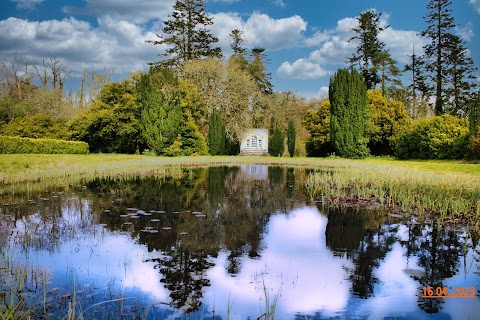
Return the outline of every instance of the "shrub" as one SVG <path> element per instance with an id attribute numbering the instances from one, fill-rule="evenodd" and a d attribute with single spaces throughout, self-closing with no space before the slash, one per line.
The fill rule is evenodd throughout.
<path id="1" fill-rule="evenodd" d="M 468 158 L 473 159 L 480 159 L 480 135 L 476 134 L 478 135 L 474 136 L 469 145 L 468 150 Z"/>
<path id="2" fill-rule="evenodd" d="M 0 136 L 0 154 L 22 153 L 25 154 L 33 153 L 40 154 L 38 153 L 49 154 L 87 154 L 89 151 L 88 144 L 84 142 L 49 139 L 38 139 L 4 136 Z"/>
<path id="3" fill-rule="evenodd" d="M 460 119 L 456 117 L 448 115 L 443 115 L 430 118 L 421 118 L 416 120 L 413 125 L 404 127 L 402 132 L 396 138 L 396 156 L 403 159 L 411 158 L 422 159 L 460 159 L 465 157 L 468 147 L 469 133 L 468 122 L 464 119 Z"/>
<path id="4" fill-rule="evenodd" d="M 12 136 L 16 136 L 30 138 L 66 139 L 68 136 L 64 121 L 53 118 L 47 115 L 40 114 L 34 116 L 18 118 L 13 119 L 6 125 L 2 129 L 0 133 L 1 135 Z"/>

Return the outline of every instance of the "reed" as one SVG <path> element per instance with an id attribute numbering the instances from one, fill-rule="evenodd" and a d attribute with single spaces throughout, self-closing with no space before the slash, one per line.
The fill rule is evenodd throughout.
<path id="1" fill-rule="evenodd" d="M 366 162 L 349 162 L 328 172 L 320 170 L 309 174 L 306 187 L 311 198 L 326 202 L 334 202 L 339 199 L 343 201 L 349 201 L 353 204 L 368 200 L 376 202 L 381 205 L 400 207 L 403 211 L 423 216 L 425 212 L 433 213 L 443 221 L 452 221 L 459 219 L 475 225 L 479 223 L 480 183 L 480 177 L 476 175 L 470 175 L 454 172 L 444 172 L 414 169 L 374 164 Z M 330 195 L 326 199 L 325 195 Z"/>

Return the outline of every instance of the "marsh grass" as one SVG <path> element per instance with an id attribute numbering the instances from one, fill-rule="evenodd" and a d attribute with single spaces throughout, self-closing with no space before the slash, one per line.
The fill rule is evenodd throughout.
<path id="1" fill-rule="evenodd" d="M 311 173 L 307 180 L 307 191 L 311 200 L 338 205 L 368 205 L 375 204 L 393 209 L 398 209 L 413 217 L 425 218 L 426 215 L 437 218 L 437 222 L 466 222 L 477 229 L 480 227 L 480 177 L 476 175 L 467 175 L 463 173 L 434 171 L 412 169 L 400 166 L 385 165 L 359 161 L 359 162 L 346 162 L 327 171 L 316 171 Z"/>

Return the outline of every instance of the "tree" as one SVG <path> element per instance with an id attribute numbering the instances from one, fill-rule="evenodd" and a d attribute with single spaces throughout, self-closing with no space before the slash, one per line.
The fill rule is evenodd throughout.
<path id="1" fill-rule="evenodd" d="M 451 63 L 451 68 L 448 73 L 448 80 L 450 80 L 451 86 L 446 89 L 446 97 L 447 95 L 445 110 L 449 114 L 462 117 L 468 116 L 468 104 L 474 95 L 473 90 L 476 86 L 475 82 L 476 78 L 473 73 L 476 69 L 474 66 L 473 59 L 468 56 L 468 51 L 464 46 L 463 42 L 457 35 L 451 35 L 450 46 L 448 53 L 448 57 Z"/>
<path id="2" fill-rule="evenodd" d="M 211 46 L 219 40 L 210 33 L 206 27 L 213 24 L 213 19 L 207 16 L 205 10 L 205 5 L 203 0 L 177 0 L 173 8 L 174 10 L 169 20 L 165 21 L 165 26 L 162 31 L 167 37 L 157 34 L 157 37 L 161 40 L 150 40 L 146 42 L 155 45 L 166 45 L 167 47 L 164 54 L 159 55 L 166 57 L 166 60 L 149 64 L 154 65 L 171 66 L 180 67 L 186 63 L 198 59 L 202 59 L 210 57 L 221 58 L 221 50 L 218 46 L 214 48 Z"/>
<path id="3" fill-rule="evenodd" d="M 394 139 L 397 133 L 406 125 L 410 123 L 410 119 L 402 102 L 395 100 L 388 99 L 378 90 L 368 91 L 369 106 L 368 109 L 369 118 L 368 127 L 368 132 L 370 137 L 368 146 L 372 153 L 376 155 L 394 155 Z"/>
<path id="4" fill-rule="evenodd" d="M 295 152 L 296 136 L 296 131 L 295 124 L 291 118 L 288 123 L 287 135 L 287 139 L 288 151 L 291 157 L 293 157 Z"/>
<path id="5" fill-rule="evenodd" d="M 253 58 L 249 65 L 249 70 L 254 80 L 257 84 L 259 88 L 262 93 L 270 94 L 273 93 L 273 87 L 270 81 L 271 79 L 271 74 L 266 71 L 265 63 L 267 59 L 264 53 L 265 49 L 263 48 L 254 48 L 251 52 L 252 58 Z"/>
<path id="6" fill-rule="evenodd" d="M 182 75 L 185 80 L 197 87 L 199 93 L 203 98 L 207 107 L 207 114 L 210 116 L 215 108 L 221 113 L 225 126 L 226 134 L 230 140 L 238 141 L 247 128 L 251 128 L 257 113 L 261 106 L 262 100 L 261 94 L 256 84 L 251 78 L 248 72 L 242 69 L 236 62 L 231 60 L 226 63 L 211 59 L 186 63 L 182 71 Z"/>
<path id="7" fill-rule="evenodd" d="M 330 141 L 330 101 L 327 99 L 320 103 L 316 110 L 308 110 L 306 115 L 302 123 L 305 128 L 309 131 L 310 135 L 306 142 L 306 150 L 307 156 L 315 157 L 320 156 L 326 156 L 333 151 Z"/>
<path id="8" fill-rule="evenodd" d="M 214 156 L 215 155 L 221 155 L 225 153 L 225 126 L 221 117 L 220 112 L 216 109 L 214 109 L 210 118 L 209 122 L 208 139 L 207 141 L 210 155 Z"/>
<path id="9" fill-rule="evenodd" d="M 278 126 L 275 126 L 273 133 L 269 139 L 268 153 L 273 156 L 275 156 L 279 157 L 283 155 L 284 149 L 284 137 Z"/>
<path id="10" fill-rule="evenodd" d="M 235 55 L 243 55 L 243 57 L 246 53 L 246 50 L 244 46 L 244 35 L 242 31 L 238 29 L 233 29 L 229 35 L 229 36 L 231 40 L 231 44 L 230 45 L 232 50 Z"/>
<path id="11" fill-rule="evenodd" d="M 387 84 L 390 84 L 391 91 L 397 89 L 401 87 L 401 80 L 399 79 L 400 71 L 396 65 L 396 62 L 387 51 L 380 51 L 377 55 L 373 61 L 378 67 L 380 74 L 380 79 L 381 89 L 382 95 L 387 96 Z"/>
<path id="12" fill-rule="evenodd" d="M 474 69 L 473 64 L 473 60 L 466 58 L 466 50 L 463 43 L 458 36 L 452 34 L 452 30 L 456 27 L 450 6 L 452 2 L 448 0 L 430 0 L 427 6 L 429 13 L 424 18 L 428 25 L 427 29 L 420 34 L 429 41 L 424 47 L 426 68 L 429 74 L 435 93 L 435 114 L 440 115 L 447 111 L 453 113 L 457 113 L 459 109 L 463 107 L 461 100 L 462 90 L 467 92 L 471 90 L 470 78 Z M 449 98 L 449 92 L 453 94 L 454 107 L 450 111 L 446 108 Z M 451 86 L 449 90 L 449 82 Z"/>
<path id="13" fill-rule="evenodd" d="M 97 99 L 93 101 L 92 106 L 77 117 L 71 120 L 68 126 L 72 133 L 71 136 L 74 140 L 80 140 L 88 143 L 91 151 L 115 153 L 134 153 L 138 147 L 143 147 L 144 141 L 141 134 L 140 113 L 141 112 L 137 94 L 137 83 L 132 79 L 127 79 L 121 82 L 116 82 L 110 83 L 103 87 Z"/>
<path id="14" fill-rule="evenodd" d="M 234 59 L 239 64 L 242 69 L 242 70 L 246 70 L 248 68 L 249 62 L 246 57 L 246 53 L 247 51 L 244 46 L 244 35 L 242 31 L 238 29 L 234 29 L 229 35 L 230 41 L 231 39 L 231 43 L 230 45 L 233 51 L 233 56 L 229 59 Z"/>
<path id="15" fill-rule="evenodd" d="M 385 44 L 378 39 L 378 34 L 387 28 L 380 25 L 380 19 L 381 15 L 369 9 L 368 11 L 362 12 L 357 19 L 360 26 L 350 29 L 357 34 L 348 41 L 357 40 L 359 41 L 356 52 L 348 61 L 353 65 L 357 64 L 364 78 L 367 89 L 373 89 L 381 80 L 377 73 L 378 71 L 379 55 L 381 53 L 385 51 L 383 49 Z M 387 61 L 384 58 L 383 61 Z"/>
<path id="16" fill-rule="evenodd" d="M 404 71 L 411 71 L 411 84 L 407 88 L 409 96 L 409 104 L 408 102 L 410 116 L 414 118 L 425 116 L 427 115 L 427 100 L 430 95 L 431 91 L 431 87 L 428 85 L 426 73 L 425 62 L 421 56 L 416 55 L 413 46 L 412 51 L 412 55 L 408 57 L 411 59 L 411 63 L 404 66 Z"/>
<path id="17" fill-rule="evenodd" d="M 191 93 L 181 92 L 178 78 L 170 69 L 162 68 L 152 68 L 148 74 L 143 75 L 139 85 L 141 110 L 141 120 L 143 136 L 148 147 L 155 151 L 157 155 L 175 156 L 180 155 L 195 155 L 206 154 L 208 151 L 205 139 L 201 133 L 195 121 L 194 114 L 198 114 L 199 110 L 196 106 L 196 98 L 191 97 Z M 184 102 L 189 100 L 189 104 Z"/>
<path id="18" fill-rule="evenodd" d="M 329 90 L 330 110 L 330 134 L 331 142 L 335 151 L 338 156 L 350 158 L 361 158 L 368 155 L 366 132 L 367 120 L 367 108 L 368 102 L 366 86 L 361 75 L 354 69 L 339 69 L 330 80 Z"/>
<path id="19" fill-rule="evenodd" d="M 480 91 L 476 93 L 476 98 L 471 100 L 471 104 L 469 110 L 469 117 L 470 131 L 473 136 L 475 136 L 478 132 L 480 124 Z"/>

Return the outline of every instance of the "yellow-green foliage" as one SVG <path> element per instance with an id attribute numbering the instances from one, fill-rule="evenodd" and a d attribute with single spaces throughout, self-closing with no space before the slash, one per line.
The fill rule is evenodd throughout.
<path id="1" fill-rule="evenodd" d="M 467 120 L 448 115 L 443 115 L 430 118 L 420 118 L 415 121 L 412 126 L 406 126 L 396 139 L 396 154 L 399 158 L 404 159 L 412 158 L 415 159 L 461 159 L 465 157 L 468 149 L 469 126 Z"/>
<path id="2" fill-rule="evenodd" d="M 6 154 L 19 153 L 26 154 L 30 153 L 53 154 L 87 154 L 89 151 L 88 144 L 84 142 L 49 139 L 38 139 L 4 136 L 0 136 L 0 154 Z"/>
<path id="3" fill-rule="evenodd" d="M 302 123 L 305 128 L 309 131 L 310 135 L 306 142 L 306 151 L 308 156 L 325 156 L 332 152 L 333 152 L 330 142 L 330 101 L 327 99 L 320 103 L 320 104 L 316 110 L 308 110 Z"/>
<path id="4" fill-rule="evenodd" d="M 411 124 L 411 119 L 408 115 L 402 102 L 395 100 L 389 100 L 384 96 L 382 94 L 380 90 L 372 90 L 368 92 L 369 103 L 368 112 L 369 114 L 368 131 L 370 138 L 369 147 L 372 154 L 393 154 L 393 138 L 400 130 L 403 127 Z"/>

